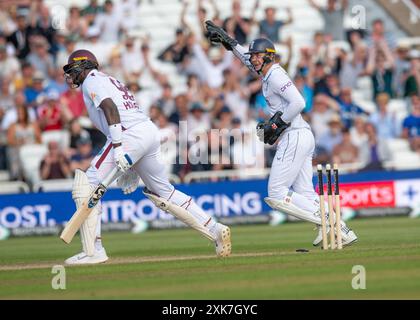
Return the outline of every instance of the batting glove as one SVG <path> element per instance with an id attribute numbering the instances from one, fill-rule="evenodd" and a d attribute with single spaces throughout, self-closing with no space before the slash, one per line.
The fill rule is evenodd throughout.
<path id="1" fill-rule="evenodd" d="M 119 147 L 114 147 L 114 160 L 117 166 L 121 172 L 125 173 L 131 167 L 133 163 L 129 155 L 123 150 L 122 146 L 117 146 Z"/>
<path id="2" fill-rule="evenodd" d="M 140 178 L 137 173 L 137 172 L 130 168 L 127 172 L 117 179 L 117 186 L 121 188 L 124 194 L 129 194 L 135 191 L 137 188 L 139 184 Z"/>

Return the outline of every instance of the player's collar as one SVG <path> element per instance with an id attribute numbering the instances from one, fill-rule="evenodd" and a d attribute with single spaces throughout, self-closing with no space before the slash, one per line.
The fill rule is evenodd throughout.
<path id="1" fill-rule="evenodd" d="M 279 68 L 279 65 L 275 63 L 269 68 L 269 69 L 263 79 L 263 81 L 267 81 L 269 77 L 270 77 L 272 72 L 276 69 Z"/>

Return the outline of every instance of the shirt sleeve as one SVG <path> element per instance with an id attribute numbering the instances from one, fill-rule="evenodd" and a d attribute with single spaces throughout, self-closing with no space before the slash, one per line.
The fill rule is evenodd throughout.
<path id="1" fill-rule="evenodd" d="M 288 104 L 283 113 L 282 118 L 287 124 L 293 121 L 295 117 L 301 113 L 305 107 L 305 101 L 301 94 L 286 73 L 280 70 L 274 77 L 270 84 L 273 88 L 272 87 L 273 92 L 281 96 Z"/>
<path id="2" fill-rule="evenodd" d="M 243 64 L 248 67 L 249 70 L 256 75 L 258 75 L 254 67 L 249 60 L 249 55 L 245 54 L 247 51 L 244 47 L 239 44 L 237 44 L 233 49 L 232 51 L 235 56 L 239 59 L 240 59 Z"/>
<path id="3" fill-rule="evenodd" d="M 96 108 L 99 108 L 99 106 L 104 99 L 108 98 L 112 98 L 110 91 L 112 90 L 107 90 L 102 80 L 102 79 L 95 78 L 95 74 L 90 74 L 83 84 L 83 90 L 84 92 L 89 98 L 93 103 Z M 99 81 L 94 81 L 97 80 Z"/>

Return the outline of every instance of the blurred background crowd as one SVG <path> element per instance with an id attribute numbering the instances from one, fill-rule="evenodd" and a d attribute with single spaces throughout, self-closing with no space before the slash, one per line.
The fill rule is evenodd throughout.
<path id="1" fill-rule="evenodd" d="M 351 1 L 320 0 L 276 1 L 199 0 L 189 1 L 136 0 L 76 1 L 59 1 L 0 1 L 0 171 L 5 180 L 20 180 L 32 185 L 39 180 L 72 178 L 75 168 L 87 169 L 92 158 L 101 148 L 106 138 L 92 126 L 87 116 L 80 89 L 70 89 L 64 81 L 62 68 L 71 52 L 80 48 L 88 49 L 96 55 L 103 71 L 124 82 L 136 96 L 139 104 L 161 130 L 163 143 L 183 133 L 188 137 L 187 148 L 170 147 L 164 152 L 169 171 L 182 179 L 189 172 L 227 169 L 268 168 L 275 150 L 254 142 L 253 130 L 259 120 L 268 118 L 267 105 L 262 95 L 260 79 L 252 75 L 231 53 L 209 43 L 205 36 L 204 21 L 210 19 L 222 26 L 245 47 L 255 37 L 268 37 L 278 47 L 277 62 L 286 69 L 306 100 L 304 117 L 310 123 L 316 138 L 314 165 L 333 161 L 352 171 L 385 169 L 420 165 L 420 52 L 416 38 L 388 31 L 389 21 L 382 18 L 372 18 L 360 28 L 346 26 L 345 19 L 349 16 Z M 206 141 L 208 150 L 219 154 L 221 161 L 197 163 L 179 161 L 187 152 L 194 153 L 200 142 Z M 210 129 L 240 133 L 239 141 L 231 134 L 219 135 Z M 309 25 L 310 21 L 305 21 L 306 13 L 314 14 L 319 24 Z M 156 10 L 166 6 L 164 19 L 156 19 Z M 236 153 L 244 157 L 244 161 L 231 161 Z M 180 125 L 180 121 L 186 121 L 186 128 Z"/>

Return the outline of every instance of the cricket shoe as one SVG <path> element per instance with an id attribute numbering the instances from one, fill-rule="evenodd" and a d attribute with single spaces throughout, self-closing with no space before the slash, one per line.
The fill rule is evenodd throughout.
<path id="1" fill-rule="evenodd" d="M 99 249 L 101 250 L 95 250 L 95 252 L 93 256 L 89 256 L 84 252 L 82 252 L 71 257 L 65 260 L 65 264 L 72 265 L 94 264 L 97 264 L 102 263 L 108 260 L 108 257 L 104 248 Z"/>
<path id="2" fill-rule="evenodd" d="M 222 224 L 218 223 L 217 224 L 215 245 L 216 249 L 216 253 L 218 257 L 226 257 L 230 255 L 231 253 L 232 246 L 231 245 L 231 233 L 230 228 Z"/>
<path id="3" fill-rule="evenodd" d="M 356 235 L 353 230 L 349 229 L 345 224 L 344 222 L 341 222 L 341 226 L 342 242 L 343 246 L 348 246 L 357 241 L 358 239 Z M 318 246 L 322 241 L 322 228 L 321 226 L 317 226 L 318 230 L 318 234 L 316 238 L 313 242 L 313 246 Z M 326 227 L 326 230 L 327 236 L 330 231 L 330 228 L 328 224 Z"/>

